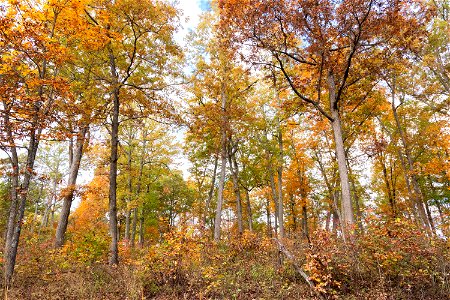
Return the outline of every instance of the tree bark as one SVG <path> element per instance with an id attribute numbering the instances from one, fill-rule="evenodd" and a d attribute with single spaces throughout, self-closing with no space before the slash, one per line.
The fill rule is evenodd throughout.
<path id="1" fill-rule="evenodd" d="M 225 180 L 226 171 L 227 155 L 227 130 L 226 128 L 227 124 L 226 107 L 227 103 L 227 99 L 225 93 L 225 86 L 226 85 L 222 84 L 221 101 L 222 116 L 221 133 L 221 150 L 220 154 L 221 160 L 221 169 L 219 181 L 217 202 L 216 213 L 214 227 L 214 240 L 219 242 L 221 231 L 221 220 L 223 200 L 223 195 Z"/>
<path id="2" fill-rule="evenodd" d="M 284 211 L 283 202 L 282 181 L 283 159 L 283 144 L 281 126 L 279 119 L 278 121 L 278 132 L 277 136 L 278 142 L 278 151 L 279 151 L 278 155 L 277 178 L 278 184 L 277 188 L 278 196 L 278 213 L 279 233 L 279 238 L 283 239 L 285 235 L 284 228 Z"/>
<path id="3" fill-rule="evenodd" d="M 253 232 L 253 220 L 251 204 L 250 199 L 249 191 L 247 188 L 243 188 L 245 189 L 246 202 L 247 208 L 248 221 L 249 231 Z"/>
<path id="4" fill-rule="evenodd" d="M 342 229 L 343 225 L 341 219 L 337 210 L 337 201 L 335 193 L 332 185 L 329 180 L 324 167 L 320 153 L 321 152 L 315 151 L 315 158 L 318 164 L 319 168 L 320 171 L 325 183 L 329 194 L 330 200 L 330 212 L 332 215 L 332 232 L 336 232 L 338 226 L 338 222 L 340 224 Z"/>
<path id="5" fill-rule="evenodd" d="M 429 231 L 431 229 L 424 206 L 424 201 L 422 192 L 418 183 L 417 175 L 414 172 L 414 164 L 406 137 L 406 135 L 401 125 L 399 117 L 397 112 L 397 108 L 395 104 L 395 78 L 391 87 L 391 91 L 392 95 L 391 104 L 396 125 L 397 133 L 399 134 L 403 147 L 406 158 L 408 169 L 405 175 L 409 180 L 412 186 L 413 190 L 411 192 L 410 197 L 412 198 L 420 218 L 420 220 L 424 227 Z"/>
<path id="6" fill-rule="evenodd" d="M 67 229 L 69 216 L 72 203 L 74 195 L 76 182 L 82 157 L 83 151 L 83 147 L 85 143 L 86 135 L 88 131 L 89 127 L 85 125 L 77 137 L 76 145 L 72 153 L 71 158 L 72 156 L 71 162 L 68 181 L 65 193 L 64 192 L 63 203 L 57 228 L 56 232 L 55 245 L 56 248 L 59 248 L 63 246 L 65 239 L 65 234 Z"/>
<path id="7" fill-rule="evenodd" d="M 274 203 L 275 210 L 274 219 L 274 225 L 275 237 L 278 237 L 278 205 L 277 192 L 274 179 L 274 175 L 272 169 L 270 161 L 269 164 L 269 177 L 272 196 Z"/>
<path id="8" fill-rule="evenodd" d="M 214 241 L 220 241 L 221 227 L 220 229 L 221 223 L 221 219 L 223 200 L 223 194 L 225 182 L 226 168 L 227 159 L 226 138 L 226 133 L 225 128 L 222 129 L 221 148 L 221 167 L 219 181 L 218 190 L 217 203 L 215 220 L 214 227 Z"/>
<path id="9" fill-rule="evenodd" d="M 396 217 L 397 212 L 395 200 L 393 196 L 393 191 L 392 193 L 390 181 L 388 177 L 388 174 L 383 152 L 380 152 L 378 156 L 380 160 L 380 164 L 382 165 L 383 177 L 385 184 L 386 188 L 386 192 L 391 210 L 392 216 Z"/>
<path id="10" fill-rule="evenodd" d="M 109 52 L 110 69 L 114 84 L 112 93 L 113 99 L 113 108 L 111 124 L 110 166 L 109 177 L 109 229 L 111 238 L 109 260 L 109 265 L 115 265 L 119 263 L 118 250 L 118 236 L 117 213 L 117 170 L 119 134 L 119 116 L 120 108 L 119 95 L 120 91 L 117 71 L 116 69 L 115 58 L 110 44 L 108 48 Z"/>
<path id="11" fill-rule="evenodd" d="M 204 214 L 203 215 L 203 222 L 204 226 L 206 226 L 209 213 L 210 204 L 213 197 L 215 186 L 216 177 L 217 173 L 218 163 L 218 156 L 216 153 L 214 160 L 214 164 L 213 175 L 211 181 L 211 185 L 208 193 L 208 197 L 206 201 Z"/>
<path id="12" fill-rule="evenodd" d="M 271 221 L 270 208 L 270 204 L 269 195 L 267 195 L 266 202 L 266 215 L 267 231 L 267 235 L 270 237 L 272 237 L 272 230 Z"/>
<path id="13" fill-rule="evenodd" d="M 141 151 L 140 156 L 139 169 L 139 173 L 137 182 L 136 187 L 136 198 L 140 199 L 139 198 L 141 193 L 143 172 L 145 161 L 146 148 L 147 140 L 146 141 L 147 132 L 145 128 L 144 129 L 142 133 L 143 138 Z M 131 237 L 131 247 L 134 248 L 135 244 L 135 240 L 137 227 L 138 213 L 138 207 L 135 207 L 133 210 L 132 232 Z M 142 211 L 143 213 L 143 208 Z"/>
<path id="14" fill-rule="evenodd" d="M 295 201 L 294 196 L 291 192 L 289 195 L 290 199 L 290 212 L 292 219 L 292 229 L 294 233 L 297 231 L 297 218 L 296 214 L 297 214 L 295 207 Z"/>
<path id="15" fill-rule="evenodd" d="M 4 265 L 5 269 L 5 283 L 6 287 L 10 287 L 12 276 L 13 276 L 17 253 L 18 246 L 22 227 L 24 214 L 26 205 L 26 201 L 32 176 L 33 176 L 33 170 L 41 133 L 42 129 L 38 129 L 36 130 L 32 130 L 29 143 L 28 152 L 23 181 L 20 187 L 18 187 L 19 192 L 16 194 L 18 198 L 18 207 L 17 211 L 10 209 L 10 213 L 14 213 L 12 217 L 11 214 L 8 222 L 12 220 L 13 224 L 7 231 L 5 247 L 5 261 Z M 16 206 L 13 202 L 12 205 Z"/>
<path id="16" fill-rule="evenodd" d="M 228 160 L 233 183 L 236 200 L 237 221 L 238 225 L 238 231 L 239 235 L 242 235 L 243 231 L 242 205 L 241 197 L 240 193 L 238 176 L 239 176 L 237 163 L 233 153 L 232 154 L 232 150 L 230 150 L 228 156 Z"/>
<path id="17" fill-rule="evenodd" d="M 336 86 L 333 74 L 330 72 L 328 76 L 328 82 L 330 106 L 332 121 L 332 128 L 334 137 L 336 154 L 337 158 L 342 198 L 341 201 L 341 215 L 345 226 L 354 224 L 353 208 L 350 190 L 350 184 L 348 175 L 347 162 L 344 145 L 342 128 L 339 110 L 336 96 Z"/>
<path id="18" fill-rule="evenodd" d="M 125 229 L 125 240 L 128 242 L 130 239 L 131 216 L 132 210 L 129 206 L 132 200 L 132 195 L 133 191 L 132 186 L 132 173 L 131 175 L 132 169 L 132 147 L 130 142 L 129 147 L 129 151 L 127 152 L 128 160 L 127 158 L 128 179 L 128 184 L 127 182 L 128 188 L 127 206 L 126 208 L 127 214 L 126 212 Z"/>
<path id="19" fill-rule="evenodd" d="M 130 242 L 132 248 L 134 247 L 135 243 L 135 239 L 137 227 L 137 207 L 134 207 L 132 210 L 133 219 L 132 217 L 131 235 Z"/>
<path id="20" fill-rule="evenodd" d="M 138 238 L 139 246 L 142 248 L 144 245 L 144 208 L 142 208 L 141 215 L 139 221 L 139 240 Z"/>
<path id="21" fill-rule="evenodd" d="M 14 233 L 14 229 L 16 225 L 17 211 L 18 207 L 19 173 L 19 163 L 17 151 L 14 141 L 12 137 L 11 127 L 8 126 L 9 122 L 9 118 L 8 114 L 5 114 L 5 123 L 7 130 L 7 134 L 9 142 L 11 145 L 11 165 L 12 169 L 11 176 L 11 188 L 10 192 L 11 202 L 9 210 L 9 215 L 7 223 L 7 227 L 5 240 L 4 261 L 5 261 L 4 268 L 5 287 L 9 287 L 14 269 L 14 262 L 11 262 L 13 255 L 12 242 Z"/>

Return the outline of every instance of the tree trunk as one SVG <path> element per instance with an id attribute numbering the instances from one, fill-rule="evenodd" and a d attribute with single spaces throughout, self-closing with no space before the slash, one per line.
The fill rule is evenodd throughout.
<path id="1" fill-rule="evenodd" d="M 279 238 L 283 239 L 285 235 L 284 230 L 284 213 L 283 202 L 282 181 L 283 159 L 283 146 L 282 133 L 281 128 L 280 121 L 278 121 L 278 133 L 277 135 L 279 151 L 278 156 L 277 178 L 278 184 L 277 188 L 278 196 L 278 212 L 279 234 Z"/>
<path id="2" fill-rule="evenodd" d="M 348 167 L 350 178 L 351 185 L 353 192 L 354 197 L 356 214 L 357 220 L 357 224 L 359 232 L 362 233 L 363 229 L 362 218 L 362 213 L 360 199 L 359 195 L 357 191 L 355 182 L 350 165 Z"/>
<path id="3" fill-rule="evenodd" d="M 118 264 L 118 248 L 117 215 L 116 199 L 117 193 L 117 171 L 118 149 L 119 113 L 119 90 L 115 87 L 113 94 L 114 106 L 113 111 L 111 131 L 111 151 L 110 155 L 109 190 L 109 222 L 111 239 L 110 250 L 109 263 L 112 265 Z"/>
<path id="4" fill-rule="evenodd" d="M 221 151 L 220 155 L 221 159 L 221 169 L 219 181 L 217 203 L 215 220 L 214 227 L 214 240 L 219 242 L 221 231 L 221 220 L 223 200 L 223 195 L 225 180 L 226 171 L 227 155 L 227 132 L 226 128 L 227 124 L 226 108 L 227 98 L 226 100 L 225 89 L 224 84 L 222 84 L 222 93 L 221 98 L 222 102 L 221 105 L 223 116 L 222 115 L 221 134 Z"/>
<path id="5" fill-rule="evenodd" d="M 294 195 L 291 193 L 289 194 L 290 198 L 290 212 L 292 219 L 292 229 L 294 233 L 297 231 L 297 218 L 296 213 L 297 215 L 295 208 L 295 202 Z"/>
<path id="6" fill-rule="evenodd" d="M 326 173 L 325 168 L 322 162 L 322 159 L 320 153 L 321 152 L 315 151 L 315 157 L 317 162 L 319 166 L 319 169 L 326 185 L 329 194 L 330 200 L 330 211 L 332 214 L 332 231 L 335 233 L 338 227 L 338 223 L 343 227 L 342 221 L 338 212 L 338 206 L 337 204 L 338 200 L 332 185 L 328 179 L 328 177 Z"/>
<path id="7" fill-rule="evenodd" d="M 250 198 L 249 191 L 246 187 L 245 189 L 246 200 L 247 210 L 248 219 L 249 231 L 253 232 L 253 220 Z"/>
<path id="8" fill-rule="evenodd" d="M 60 217 L 57 228 L 56 232 L 55 247 L 58 248 L 62 247 L 64 243 L 66 230 L 67 230 L 68 222 L 71 206 L 73 200 L 76 182 L 77 178 L 82 157 L 84 142 L 85 144 L 85 138 L 89 127 L 85 126 L 82 130 L 77 137 L 76 146 L 74 150 L 72 155 L 68 181 L 65 193 L 64 192 L 63 203 L 61 210 Z"/>
<path id="9" fill-rule="evenodd" d="M 14 141 L 12 137 L 11 127 L 8 127 L 9 122 L 9 118 L 7 114 L 5 116 L 6 121 L 5 122 L 6 125 L 8 138 L 11 145 L 11 165 L 12 169 L 11 176 L 11 188 L 10 192 L 11 200 L 9 211 L 5 241 L 4 260 L 5 261 L 4 268 L 5 287 L 9 287 L 14 269 L 14 262 L 11 262 L 13 255 L 12 242 L 14 233 L 14 229 L 16 225 L 17 211 L 18 207 L 19 173 L 19 163 L 17 151 Z"/>
<path id="10" fill-rule="evenodd" d="M 147 132 L 145 128 L 144 129 L 142 133 L 143 139 L 143 141 L 140 156 L 139 169 L 139 173 L 137 182 L 136 187 L 136 198 L 138 198 L 139 199 L 141 191 L 142 183 L 143 172 L 145 161 L 146 148 L 147 140 L 146 141 Z M 134 248 L 135 244 L 135 239 L 137 226 L 138 212 L 138 207 L 133 208 L 133 223 L 132 228 L 131 243 L 131 247 Z M 139 243 L 140 241 L 141 236 L 139 234 Z M 142 208 L 142 212 L 143 214 L 143 210 Z"/>
<path id="11" fill-rule="evenodd" d="M 239 174 L 237 163 L 234 157 L 232 160 L 233 153 L 232 155 L 232 149 L 228 155 L 228 160 L 233 183 L 236 200 L 237 221 L 238 225 L 238 231 L 239 235 L 242 235 L 243 231 L 242 206 L 241 195 L 240 196 L 239 182 L 238 178 Z"/>
<path id="12" fill-rule="evenodd" d="M 132 209 L 133 215 L 132 221 L 131 234 L 131 241 L 130 243 L 132 248 L 134 247 L 135 243 L 135 239 L 137 227 L 137 209 L 136 207 Z"/>
<path id="13" fill-rule="evenodd" d="M 282 181 L 282 173 L 284 160 L 283 153 L 283 137 L 282 132 L 280 115 L 280 111 L 278 111 L 275 119 L 277 127 L 277 140 L 278 144 L 277 167 L 276 169 L 277 173 L 277 184 L 278 182 L 277 191 L 277 210 L 279 229 L 279 238 L 283 239 L 285 234 L 284 231 L 284 209 L 283 204 Z M 282 105 L 282 101 L 279 94 L 276 77 L 273 72 L 273 84 L 275 89 L 276 95 L 277 105 L 281 110 Z"/>
<path id="14" fill-rule="evenodd" d="M 274 175 L 272 170 L 271 163 L 269 163 L 269 177 L 271 190 L 272 196 L 274 203 L 275 210 L 274 219 L 274 227 L 275 237 L 278 237 L 278 205 L 277 192 L 274 179 Z"/>
<path id="15" fill-rule="evenodd" d="M 395 103 L 395 79 L 391 88 L 392 95 L 391 104 L 396 125 L 396 128 L 401 140 L 406 158 L 408 169 L 405 175 L 409 180 L 411 184 L 413 189 L 410 195 L 412 198 L 420 218 L 420 220 L 424 227 L 429 231 L 431 227 L 430 227 L 424 206 L 424 201 L 422 192 L 420 188 L 416 174 L 414 172 L 414 165 L 408 144 L 406 139 L 406 135 L 402 128 Z"/>
<path id="16" fill-rule="evenodd" d="M 130 141 L 129 148 L 127 154 L 127 160 L 128 182 L 127 181 L 128 188 L 127 205 L 126 210 L 125 231 L 125 240 L 128 242 L 130 239 L 131 216 L 132 210 L 130 207 L 130 204 L 132 200 L 133 189 L 132 180 L 132 146 Z"/>
<path id="17" fill-rule="evenodd" d="M 211 181 L 211 185 L 208 193 L 208 197 L 206 201 L 205 210 L 203 216 L 203 222 L 204 226 L 206 226 L 209 213 L 210 204 L 213 197 L 215 185 L 216 178 L 218 165 L 218 156 L 216 153 L 214 161 L 214 166 L 213 175 Z"/>
<path id="18" fill-rule="evenodd" d="M 109 229 L 111 238 L 109 260 L 109 265 L 115 265 L 119 263 L 118 252 L 118 235 L 117 212 L 117 170 L 119 134 L 119 120 L 120 106 L 119 97 L 120 89 L 114 54 L 110 44 L 108 46 L 111 76 L 113 79 L 113 89 L 112 93 L 113 99 L 113 109 L 111 121 L 110 169 L 109 174 Z"/>
<path id="19" fill-rule="evenodd" d="M 17 195 L 19 201 L 15 202 L 18 203 L 17 218 L 14 213 L 12 217 L 11 214 L 8 223 L 12 218 L 13 225 L 7 229 L 7 233 L 5 247 L 5 261 L 4 265 L 5 269 L 5 283 L 6 287 L 10 287 L 12 276 L 13 276 L 17 253 L 18 246 L 22 227 L 24 214 L 26 205 L 26 201 L 33 172 L 36 155 L 38 149 L 39 141 L 42 129 L 37 129 L 37 131 L 33 130 L 32 129 L 28 150 L 27 160 L 25 168 L 23 181 L 21 186 L 19 187 Z M 14 210 L 10 210 L 10 214 L 16 212 L 15 208 Z M 12 203 L 14 206 L 17 204 Z"/>
<path id="20" fill-rule="evenodd" d="M 141 214 L 139 222 L 139 238 L 138 243 L 139 241 L 139 246 L 142 248 L 144 245 L 144 208 L 142 208 Z"/>
<path id="21" fill-rule="evenodd" d="M 6 113 L 4 118 L 7 131 L 7 138 L 10 144 L 11 150 L 11 162 L 13 170 L 12 188 L 16 190 L 10 192 L 12 197 L 8 220 L 8 227 L 6 231 L 4 259 L 4 292 L 5 300 L 7 297 L 7 291 L 10 286 L 14 271 L 19 241 L 30 183 L 33 175 L 34 165 L 41 135 L 42 129 L 39 125 L 41 116 L 48 114 L 48 110 L 41 112 L 41 100 L 34 103 L 34 115 L 31 123 L 30 136 L 27 152 L 27 159 L 25 167 L 22 185 L 19 188 L 19 163 L 16 145 L 11 130 L 8 113 Z M 47 75 L 47 62 L 44 57 L 39 74 L 39 79 L 46 79 Z M 53 38 L 54 32 L 56 25 L 56 14 L 52 24 L 51 32 L 49 37 Z M 44 93 L 44 86 L 40 85 L 38 89 L 38 94 L 41 99 Z"/>
<path id="22" fill-rule="evenodd" d="M 227 157 L 226 140 L 226 133 L 225 129 L 221 129 L 223 130 L 222 135 L 222 139 L 221 144 L 222 142 L 221 159 L 221 168 L 218 188 L 217 205 L 216 209 L 216 213 L 214 227 L 214 240 L 219 242 L 220 238 L 221 228 L 220 229 L 221 223 L 221 219 L 223 200 L 223 194 L 225 182 L 226 168 Z"/>
<path id="23" fill-rule="evenodd" d="M 302 231 L 305 238 L 309 241 L 309 234 L 308 217 L 306 202 L 306 199 L 304 199 L 302 207 Z"/>
<path id="24" fill-rule="evenodd" d="M 270 208 L 270 204 L 269 195 L 267 195 L 266 202 L 266 215 L 267 231 L 267 235 L 270 237 L 272 237 L 272 230 L 271 221 Z"/>
<path id="25" fill-rule="evenodd" d="M 124 239 L 127 243 L 130 239 L 131 216 L 132 210 L 130 209 L 126 209 L 125 222 L 125 226 Z"/>
<path id="26" fill-rule="evenodd" d="M 338 165 L 340 182 L 342 199 L 341 200 L 341 210 L 342 220 L 345 226 L 354 224 L 353 208 L 350 190 L 350 184 L 348 175 L 347 162 L 344 145 L 342 128 L 338 104 L 337 100 L 335 80 L 333 75 L 331 72 L 328 76 L 329 97 L 332 122 L 332 128 L 334 137 L 336 154 Z"/>
<path id="27" fill-rule="evenodd" d="M 392 216 L 396 218 L 396 205 L 395 201 L 393 197 L 393 194 L 391 190 L 390 179 L 389 181 L 387 169 L 384 157 L 383 152 L 379 153 L 380 164 L 382 165 L 383 177 L 385 184 L 386 188 L 386 192 L 391 210 Z"/>

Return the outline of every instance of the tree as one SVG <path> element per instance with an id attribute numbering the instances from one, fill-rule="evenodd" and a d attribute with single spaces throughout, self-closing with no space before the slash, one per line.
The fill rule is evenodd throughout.
<path id="1" fill-rule="evenodd" d="M 41 6 L 33 2 L 12 2 L 7 5 L 8 13 L 1 16 L 0 38 L 2 47 L 1 72 L 2 89 L 1 98 L 2 129 L 1 148 L 8 154 L 11 165 L 11 203 L 9 213 L 4 253 L 5 265 L 5 285 L 9 287 L 13 274 L 28 192 L 34 173 L 35 161 L 40 141 L 44 134 L 50 136 L 56 133 L 51 130 L 53 122 L 57 121 L 57 115 L 54 113 L 60 101 L 68 96 L 68 85 L 65 79 L 60 76 L 59 71 L 62 65 L 70 59 L 65 42 L 70 39 L 71 33 L 64 30 L 72 19 L 72 8 L 55 1 L 51 3 L 44 2 Z M 26 152 L 26 162 L 22 169 L 19 163 L 19 151 L 22 147 Z"/>
<path id="2" fill-rule="evenodd" d="M 234 51 L 223 42 L 225 38 L 224 33 L 213 26 L 218 20 L 215 12 L 204 15 L 204 20 L 199 26 L 199 33 L 195 41 L 197 53 L 194 53 L 196 61 L 196 69 L 193 75 L 194 84 L 191 89 L 192 95 L 194 121 L 190 130 L 197 135 L 210 136 L 216 145 L 212 147 L 212 154 L 217 153 L 220 164 L 214 228 L 214 237 L 216 241 L 220 240 L 221 231 L 222 211 L 226 178 L 227 161 L 229 157 L 230 142 L 240 118 L 245 115 L 243 106 L 245 95 L 251 86 L 247 70 L 235 62 Z"/>
<path id="3" fill-rule="evenodd" d="M 400 54 L 415 35 L 419 36 L 421 26 L 424 22 L 423 15 L 413 14 L 419 4 L 408 1 L 344 1 L 337 3 L 333 1 L 290 1 L 286 0 L 274 1 L 243 1 L 237 6 L 234 1 L 223 0 L 218 3 L 221 9 L 221 24 L 224 29 L 231 31 L 232 40 L 236 43 L 249 42 L 254 52 L 249 56 L 249 60 L 259 60 L 254 53 L 269 53 L 272 58 L 261 63 L 274 65 L 284 76 L 290 87 L 299 100 L 313 107 L 330 122 L 333 132 L 339 172 L 342 197 L 341 209 L 344 222 L 350 225 L 354 223 L 352 201 L 345 150 L 342 120 L 342 113 L 346 108 L 349 89 L 356 86 L 370 90 L 371 83 L 376 77 L 382 67 L 382 61 L 376 60 L 383 55 L 383 51 L 389 43 L 390 50 L 397 49 Z M 328 105 L 324 106 L 323 97 L 328 97 Z"/>
<path id="4" fill-rule="evenodd" d="M 121 105 L 126 107 L 125 111 L 132 112 L 134 106 L 140 109 L 149 108 L 146 113 L 154 112 L 158 109 L 170 110 L 166 102 L 161 102 L 161 96 L 157 93 L 167 87 L 165 79 L 177 68 L 167 68 L 169 63 L 174 63 L 180 52 L 173 40 L 172 36 L 176 28 L 177 13 L 174 7 L 164 2 L 150 0 L 143 2 L 125 0 L 100 2 L 98 6 L 93 6 L 85 11 L 93 25 L 105 30 L 109 39 L 98 54 L 103 64 L 104 69 L 96 76 L 103 80 L 107 86 L 106 97 L 112 100 L 110 136 L 109 213 L 111 242 L 110 251 L 110 264 L 118 264 L 117 195 L 117 167 Z M 136 103 L 136 106 L 132 105 L 132 101 Z"/>

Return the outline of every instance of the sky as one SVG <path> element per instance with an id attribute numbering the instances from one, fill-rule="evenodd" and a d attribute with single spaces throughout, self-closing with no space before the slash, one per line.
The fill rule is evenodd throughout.
<path id="1" fill-rule="evenodd" d="M 199 17 L 202 12 L 208 10 L 210 5 L 208 0 L 177 0 L 178 4 L 177 7 L 183 11 L 183 15 L 181 19 L 181 24 L 183 28 L 176 36 L 177 41 L 183 45 L 183 40 L 189 31 L 195 29 L 199 21 Z"/>
<path id="2" fill-rule="evenodd" d="M 178 5 L 176 5 L 179 9 L 183 11 L 183 15 L 180 20 L 182 28 L 175 36 L 177 43 L 183 46 L 187 45 L 185 39 L 190 30 L 195 30 L 199 22 L 199 18 L 202 12 L 208 10 L 210 7 L 209 0 L 177 0 Z M 184 179 L 188 179 L 190 174 L 188 169 L 192 166 L 186 156 L 180 153 L 178 157 L 174 159 L 174 163 L 170 166 L 181 171 L 182 171 Z M 177 142 L 181 143 L 185 142 L 184 141 L 185 130 L 180 130 L 175 134 Z"/>

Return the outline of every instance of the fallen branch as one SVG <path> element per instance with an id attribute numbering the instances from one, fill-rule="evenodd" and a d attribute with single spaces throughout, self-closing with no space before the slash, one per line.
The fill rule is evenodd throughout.
<path id="1" fill-rule="evenodd" d="M 303 278 L 310 287 L 311 289 L 320 299 L 325 300 L 325 299 L 321 293 L 315 288 L 315 284 L 309 279 L 309 277 L 297 263 L 296 264 L 295 258 L 284 245 L 281 241 L 275 238 L 274 239 L 274 240 L 277 244 L 279 251 L 283 253 L 286 257 L 289 261 L 290 260 L 293 265 L 295 269 Z"/>

